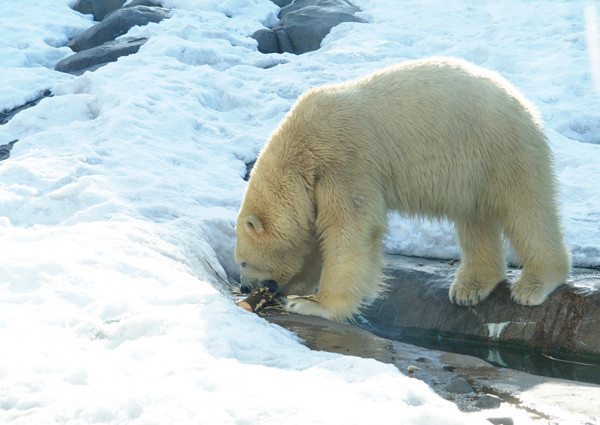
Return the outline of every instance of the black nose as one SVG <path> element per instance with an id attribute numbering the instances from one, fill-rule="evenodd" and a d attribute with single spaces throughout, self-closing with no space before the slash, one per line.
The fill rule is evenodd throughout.
<path id="1" fill-rule="evenodd" d="M 249 283 L 245 282 L 243 283 L 241 283 L 240 289 L 241 293 L 246 294 L 250 293 L 251 292 L 253 288 Z"/>
<path id="2" fill-rule="evenodd" d="M 270 292 L 275 293 L 279 292 L 279 290 L 277 282 L 273 280 L 267 280 L 269 281 L 265 281 L 261 282 L 261 287 L 264 287 L 268 289 L 269 291 Z"/>

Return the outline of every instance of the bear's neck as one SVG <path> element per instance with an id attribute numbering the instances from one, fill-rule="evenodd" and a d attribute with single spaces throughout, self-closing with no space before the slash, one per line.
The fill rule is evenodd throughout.
<path id="1" fill-rule="evenodd" d="M 309 127 L 305 126 L 301 131 L 296 125 L 294 129 L 286 120 L 273 134 L 262 155 L 265 159 L 270 176 L 264 176 L 268 179 L 287 181 L 292 181 L 296 179 L 301 179 L 304 185 L 309 186 L 306 188 L 312 191 L 315 182 L 318 177 L 318 170 L 320 166 L 312 148 L 314 146 L 316 137 Z"/>

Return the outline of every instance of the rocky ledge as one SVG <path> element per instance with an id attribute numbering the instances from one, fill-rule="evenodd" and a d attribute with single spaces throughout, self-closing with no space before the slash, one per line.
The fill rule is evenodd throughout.
<path id="1" fill-rule="evenodd" d="M 595 378 L 600 382 L 600 281 L 600 270 L 574 268 L 566 283 L 555 290 L 541 306 L 521 306 L 511 300 L 508 283 L 500 284 L 484 302 L 472 307 L 462 307 L 449 302 L 448 291 L 458 264 L 438 261 L 387 255 L 386 260 L 388 265 L 385 271 L 390 280 L 389 294 L 375 301 L 365 312 L 365 327 L 378 334 L 395 339 L 443 346 L 457 351 L 468 349 L 473 353 L 479 351 L 481 357 L 489 357 L 491 348 L 497 364 L 507 363 L 512 356 L 525 362 L 533 356 L 564 361 L 564 365 L 583 363 L 595 365 Z M 508 272 L 508 281 L 516 279 L 520 271 L 513 269 Z M 588 369 L 581 378 L 590 378 Z"/>

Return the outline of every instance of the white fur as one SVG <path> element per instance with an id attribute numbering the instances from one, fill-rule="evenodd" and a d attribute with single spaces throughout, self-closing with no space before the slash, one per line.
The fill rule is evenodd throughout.
<path id="1" fill-rule="evenodd" d="M 450 291 L 450 298 L 460 305 L 473 305 L 486 298 L 496 285 L 505 278 L 505 258 L 502 246 L 502 232 L 509 239 L 524 268 L 521 275 L 512 287 L 512 296 L 519 304 L 541 304 L 550 292 L 566 279 L 571 264 L 559 221 L 551 154 L 536 111 L 508 82 L 495 73 L 456 59 L 436 58 L 403 63 L 347 83 L 315 88 L 302 95 L 271 137 L 253 169 L 238 220 L 236 262 L 242 265 L 242 279 L 257 281 L 275 279 L 285 293 L 307 294 L 318 286 L 317 302 L 298 298 L 287 305 L 290 311 L 345 321 L 358 311 L 366 298 L 379 295 L 384 287 L 380 273 L 382 263 L 381 239 L 386 227 L 386 210 L 433 218 L 446 217 L 455 223 L 463 257 Z M 260 234 L 243 223 L 249 217 L 260 220 Z"/>

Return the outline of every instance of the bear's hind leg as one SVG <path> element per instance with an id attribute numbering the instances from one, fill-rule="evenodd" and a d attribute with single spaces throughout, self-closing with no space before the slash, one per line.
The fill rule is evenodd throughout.
<path id="1" fill-rule="evenodd" d="M 549 294 L 566 280 L 570 269 L 570 255 L 566 246 L 556 210 L 552 202 L 548 203 L 538 210 L 525 210 L 514 211 L 506 218 L 505 231 L 517 256 L 521 262 L 522 266 L 521 276 L 512 285 L 511 290 L 513 301 L 523 305 L 538 305 L 544 302 Z"/>
<path id="2" fill-rule="evenodd" d="M 506 267 L 499 222 L 491 221 L 467 222 L 458 222 L 454 224 L 458 233 L 461 249 L 461 262 L 449 292 L 450 299 L 458 305 L 474 305 L 485 299 L 500 282 L 504 280 Z"/>

